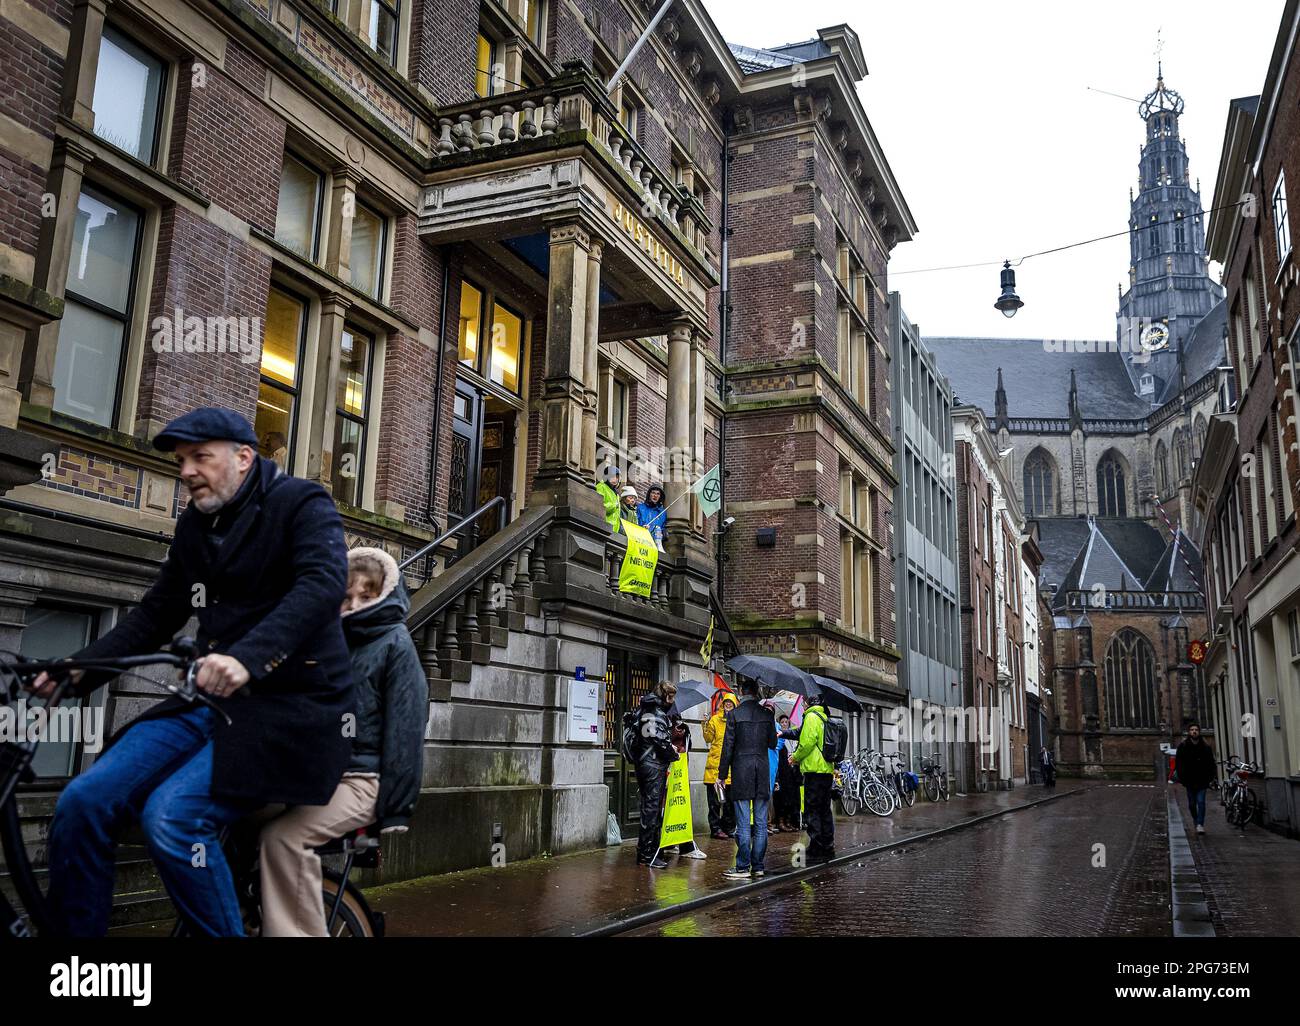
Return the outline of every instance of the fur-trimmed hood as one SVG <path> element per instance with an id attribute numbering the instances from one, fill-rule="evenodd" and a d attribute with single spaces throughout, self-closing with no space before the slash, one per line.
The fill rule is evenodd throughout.
<path id="1" fill-rule="evenodd" d="M 409 596 L 395 559 L 382 549 L 371 547 L 360 547 L 348 551 L 349 570 L 356 563 L 364 559 L 373 560 L 381 565 L 384 571 L 383 582 L 379 596 L 369 603 L 342 615 L 344 632 L 352 646 L 357 640 L 375 636 L 389 629 L 394 625 L 404 623 L 410 604 Z"/>

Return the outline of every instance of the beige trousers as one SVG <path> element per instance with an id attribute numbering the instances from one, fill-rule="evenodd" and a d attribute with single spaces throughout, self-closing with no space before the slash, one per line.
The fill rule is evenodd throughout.
<path id="1" fill-rule="evenodd" d="M 261 832 L 260 878 L 261 882 L 262 937 L 323 937 L 327 935 L 322 894 L 322 861 L 312 848 L 374 822 L 379 786 L 378 777 L 344 776 L 328 804 L 323 806 L 294 806 L 267 824 Z"/>

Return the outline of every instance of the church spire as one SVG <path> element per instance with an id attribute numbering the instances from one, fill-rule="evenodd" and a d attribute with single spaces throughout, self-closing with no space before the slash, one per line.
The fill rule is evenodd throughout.
<path id="1" fill-rule="evenodd" d="M 1000 428 L 1009 426 L 1007 395 L 1004 386 L 1002 369 L 998 367 L 997 372 L 997 385 L 995 395 L 995 427 Z"/>
<path id="2" fill-rule="evenodd" d="M 1069 404 L 1069 417 L 1072 431 L 1082 428 L 1083 420 L 1078 398 L 1078 391 L 1075 368 L 1071 368 L 1070 375 Z"/>

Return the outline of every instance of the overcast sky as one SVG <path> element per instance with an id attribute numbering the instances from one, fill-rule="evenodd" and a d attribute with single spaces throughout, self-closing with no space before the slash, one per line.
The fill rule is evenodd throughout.
<path id="1" fill-rule="evenodd" d="M 1162 29 L 1165 84 L 1181 93 L 1187 105 L 1181 122 L 1193 180 L 1201 178 L 1203 206 L 1210 209 L 1229 100 L 1261 91 L 1284 0 L 1182 0 L 1000 1 L 913 0 L 906 2 L 704 0 L 727 40 L 761 48 L 815 37 L 818 28 L 847 22 L 860 37 L 870 76 L 858 87 L 864 106 L 920 230 L 914 240 L 893 250 L 889 287 L 902 293 L 904 310 L 926 335 L 1113 339 L 1118 284 L 1127 280 L 1129 241 L 1124 237 L 1025 262 L 1017 270 L 1018 292 L 1027 305 L 1008 321 L 991 306 L 999 292 L 997 267 L 917 274 L 898 272 L 1017 256 L 1126 229 L 1144 129 L 1134 102 L 1089 91 L 1089 87 L 1140 99 L 1155 87 L 1157 33 Z"/>

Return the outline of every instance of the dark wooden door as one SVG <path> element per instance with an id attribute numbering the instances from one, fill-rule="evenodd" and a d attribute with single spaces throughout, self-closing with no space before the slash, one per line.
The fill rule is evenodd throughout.
<path id="1" fill-rule="evenodd" d="M 634 768 L 619 754 L 623 713 L 636 708 L 642 696 L 650 691 L 657 682 L 658 659 L 650 654 L 609 647 L 605 681 L 605 781 L 610 791 L 610 811 L 614 813 L 625 834 L 636 831 L 639 821 L 639 795 Z"/>

